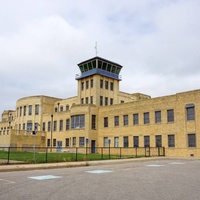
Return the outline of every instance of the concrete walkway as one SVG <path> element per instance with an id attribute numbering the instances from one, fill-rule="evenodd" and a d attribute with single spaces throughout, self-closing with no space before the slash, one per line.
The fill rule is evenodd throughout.
<path id="1" fill-rule="evenodd" d="M 127 159 L 111 160 L 107 160 L 89 161 L 73 162 L 69 162 L 51 163 L 33 164 L 14 164 L 0 165 L 0 172 L 18 171 L 31 170 L 45 169 L 62 168 L 74 167 L 87 166 L 102 165 L 109 164 L 122 163 L 140 161 L 145 161 L 149 160 L 154 161 L 159 160 L 168 159 L 170 158 L 162 157 L 150 157 L 146 158 L 141 158 Z"/>

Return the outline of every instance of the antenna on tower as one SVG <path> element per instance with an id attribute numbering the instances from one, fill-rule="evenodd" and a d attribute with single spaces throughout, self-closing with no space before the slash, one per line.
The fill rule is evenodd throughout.
<path id="1" fill-rule="evenodd" d="M 95 49 L 96 57 L 98 53 L 97 48 L 97 42 L 95 42 Z"/>

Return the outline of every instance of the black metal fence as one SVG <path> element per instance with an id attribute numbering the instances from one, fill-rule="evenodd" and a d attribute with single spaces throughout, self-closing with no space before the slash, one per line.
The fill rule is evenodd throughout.
<path id="1" fill-rule="evenodd" d="M 26 163 L 45 163 L 62 162 L 85 161 L 95 160 L 118 159 L 136 158 L 140 157 L 163 156 L 165 156 L 165 147 L 140 147 L 134 148 L 130 147 L 128 148 L 116 147 L 118 148 L 110 147 L 95 147 L 95 149 L 90 147 L 69 147 L 65 148 L 61 147 L 35 147 L 0 147 L 0 164 Z"/>

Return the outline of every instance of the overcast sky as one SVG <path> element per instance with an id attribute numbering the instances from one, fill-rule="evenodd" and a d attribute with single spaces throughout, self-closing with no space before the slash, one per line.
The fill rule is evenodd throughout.
<path id="1" fill-rule="evenodd" d="M 190 90 L 200 89 L 200 0 L 103 0 L 99 1 L 95 0 L 0 0 L 0 114 L 4 110 L 15 109 L 16 101 L 20 98 L 28 96 L 40 95 L 44 95 L 62 98 L 66 98 L 77 95 L 77 82 L 74 76 L 80 72 L 77 64 L 95 56 L 95 43 L 97 40 L 98 48 L 98 56 L 118 63 L 124 67 L 121 72 L 122 78 L 119 90 L 130 93 L 140 92 L 154 97 L 168 95 Z"/>

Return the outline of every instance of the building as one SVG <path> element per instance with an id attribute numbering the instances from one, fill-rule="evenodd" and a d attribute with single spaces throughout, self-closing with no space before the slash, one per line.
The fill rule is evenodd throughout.
<path id="1" fill-rule="evenodd" d="M 57 147 L 59 151 L 64 147 L 84 147 L 88 145 L 94 153 L 96 147 L 106 147 L 109 145 L 113 147 L 165 147 L 165 152 L 166 156 L 200 156 L 200 90 L 189 91 L 161 97 L 152 98 L 148 95 L 137 93 L 131 94 L 119 91 L 119 84 L 121 80 L 120 72 L 123 66 L 100 57 L 95 57 L 78 64 L 81 73 L 76 76 L 78 87 L 78 92 L 77 96 L 64 99 L 42 96 L 32 96 L 19 99 L 16 104 L 16 110 L 8 110 L 3 112 L 0 124 L 0 147 L 17 146 L 31 146 L 33 141 L 30 137 L 37 131 L 36 140 L 37 146 Z"/>

